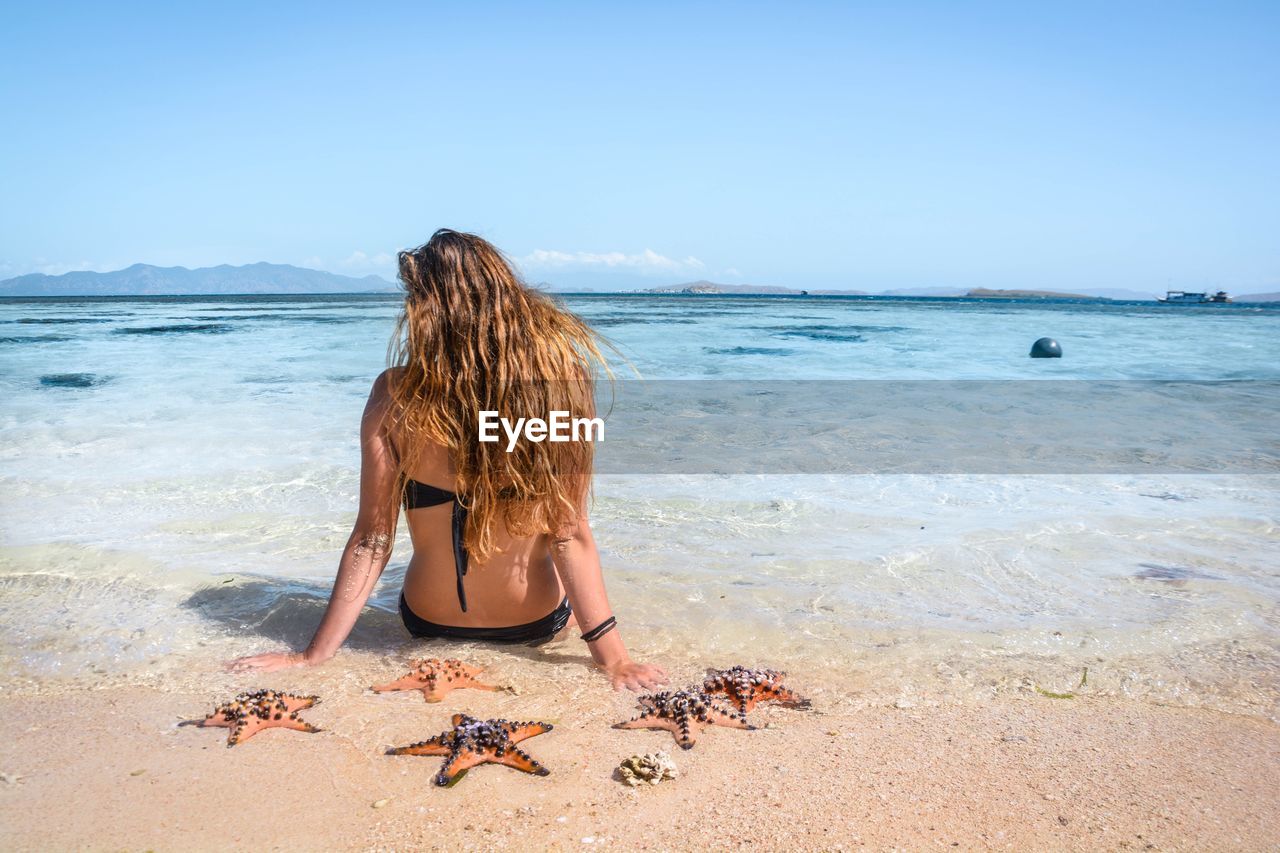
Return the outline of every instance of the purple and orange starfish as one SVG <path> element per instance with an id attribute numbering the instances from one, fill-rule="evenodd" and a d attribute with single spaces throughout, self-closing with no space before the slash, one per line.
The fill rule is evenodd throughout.
<path id="1" fill-rule="evenodd" d="M 398 680 L 370 688 L 376 693 L 406 690 L 421 690 L 427 702 L 434 703 L 439 702 L 453 689 L 468 688 L 496 691 L 502 688 L 484 684 L 476 680 L 482 669 L 470 666 L 459 660 L 431 658 L 411 661 L 412 670 Z"/>
<path id="2" fill-rule="evenodd" d="M 513 722 L 501 719 L 483 721 L 463 714 L 455 714 L 452 718 L 452 729 L 427 740 L 407 746 L 388 749 L 387 755 L 437 755 L 448 756 L 434 779 L 437 785 L 445 786 L 469 768 L 485 763 L 502 764 L 530 774 L 545 776 L 551 772 L 515 745 L 521 741 L 552 730 L 552 724 L 536 722 Z"/>
<path id="3" fill-rule="evenodd" d="M 735 666 L 729 669 L 708 671 L 703 687 L 705 693 L 725 696 L 738 710 L 740 715 L 744 715 L 753 709 L 756 704 L 762 702 L 775 702 L 791 708 L 807 709 L 811 707 L 810 700 L 802 698 L 781 683 L 786 672 L 763 669 L 752 669 L 741 666 Z"/>
<path id="4" fill-rule="evenodd" d="M 643 728 L 664 729 L 672 733 L 677 743 L 685 750 L 692 748 L 701 729 L 708 726 L 716 725 L 751 730 L 756 727 L 747 723 L 744 715 L 735 713 L 706 692 L 685 689 L 678 691 L 665 691 L 640 697 L 641 713 L 633 719 L 613 725 L 618 729 L 636 729 Z"/>
<path id="5" fill-rule="evenodd" d="M 201 720 L 186 721 L 180 725 L 195 725 L 201 727 L 227 727 L 231 729 L 227 743 L 228 748 L 248 739 L 263 729 L 279 727 L 312 733 L 322 731 L 310 723 L 301 719 L 298 712 L 314 706 L 320 699 L 316 696 L 302 696 L 269 690 L 240 693 L 235 699 L 218 707 Z"/>

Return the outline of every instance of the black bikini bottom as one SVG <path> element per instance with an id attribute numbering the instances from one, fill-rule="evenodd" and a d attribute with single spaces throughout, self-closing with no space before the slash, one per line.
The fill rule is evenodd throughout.
<path id="1" fill-rule="evenodd" d="M 516 626 L 490 628 L 484 627 L 461 627 L 436 624 L 423 619 L 411 610 L 402 592 L 399 604 L 400 611 L 405 627 L 416 638 L 442 638 L 462 640 L 476 640 L 503 643 L 523 643 L 536 644 L 548 641 L 565 628 L 572 612 L 567 596 L 550 614 L 536 621 Z"/>

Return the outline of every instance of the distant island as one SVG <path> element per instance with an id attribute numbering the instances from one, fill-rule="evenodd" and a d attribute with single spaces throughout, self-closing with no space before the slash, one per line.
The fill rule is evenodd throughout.
<path id="1" fill-rule="evenodd" d="M 84 296 L 310 294 L 397 292 L 396 285 L 378 276 L 352 277 L 289 265 L 260 262 L 241 266 L 223 265 L 194 269 L 136 264 L 125 269 L 111 272 L 74 271 L 61 275 L 30 274 L 0 281 L 0 296 Z"/>
<path id="2" fill-rule="evenodd" d="M 778 286 L 744 284 L 740 285 L 722 284 L 704 280 L 649 289 L 641 292 L 657 294 L 728 295 L 916 295 L 943 298 L 965 297 L 974 298 L 1008 298 L 1012 299 L 1047 298 L 1107 300 L 1106 296 L 1039 290 L 1003 290 L 976 288 L 968 291 L 936 288 L 914 291 L 909 290 L 883 294 L 869 294 L 865 291 L 824 289 L 802 290 Z"/>
<path id="3" fill-rule="evenodd" d="M 1038 290 L 974 288 L 967 291 L 964 296 L 972 298 L 1004 298 L 1019 299 L 1038 298 L 1107 300 L 1108 297 L 1075 293 Z"/>
<path id="4" fill-rule="evenodd" d="M 648 289 L 640 292 L 656 294 L 697 294 L 714 295 L 719 294 L 742 295 L 866 295 L 865 291 L 853 290 L 801 290 L 779 286 L 740 284 L 722 284 L 704 280 Z"/>

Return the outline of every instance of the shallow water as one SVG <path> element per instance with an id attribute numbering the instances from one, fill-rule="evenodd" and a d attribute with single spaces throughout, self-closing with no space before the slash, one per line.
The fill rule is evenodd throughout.
<path id="1" fill-rule="evenodd" d="M 1280 667 L 1280 537 L 1274 440 L 1256 448 L 1258 464 L 1196 474 L 1137 461 L 1100 472 L 965 470 L 953 474 L 683 473 L 681 467 L 600 475 L 593 518 L 616 610 L 634 650 L 685 671 L 737 662 L 774 665 L 871 703 L 1035 690 L 1078 690 L 1276 714 Z M 354 515 L 358 470 L 357 425 L 369 384 L 382 366 L 397 303 L 381 296 L 230 299 L 12 300 L 0 303 L 0 515 L 0 615 L 7 628 L 0 650 L 6 688 L 43 691 L 74 683 L 126 680 L 168 683 L 210 670 L 225 657 L 309 639 Z M 600 297 L 569 297 L 645 379 L 756 380 L 1280 380 L 1280 310 L 986 301 Z M 404 540 L 348 647 L 353 666 L 411 651 L 393 610 L 409 543 Z M 1026 350 L 1042 334 L 1062 341 L 1066 358 L 1032 361 Z M 1117 410 L 1090 414 L 1134 435 L 1143 429 Z M 689 447 L 688 471 L 704 471 L 715 447 Z M 1241 404 L 1274 411 L 1276 398 L 1262 394 Z M 581 654 L 572 640 L 550 653 Z"/>

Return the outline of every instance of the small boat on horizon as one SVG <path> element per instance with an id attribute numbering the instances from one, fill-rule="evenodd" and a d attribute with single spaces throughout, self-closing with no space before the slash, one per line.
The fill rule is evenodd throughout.
<path id="1" fill-rule="evenodd" d="M 1171 290 L 1162 298 L 1158 298 L 1157 302 L 1164 304 L 1224 304 L 1232 301 L 1227 292 L 1221 290 L 1211 295 L 1206 292 L 1197 292 L 1175 291 Z"/>

